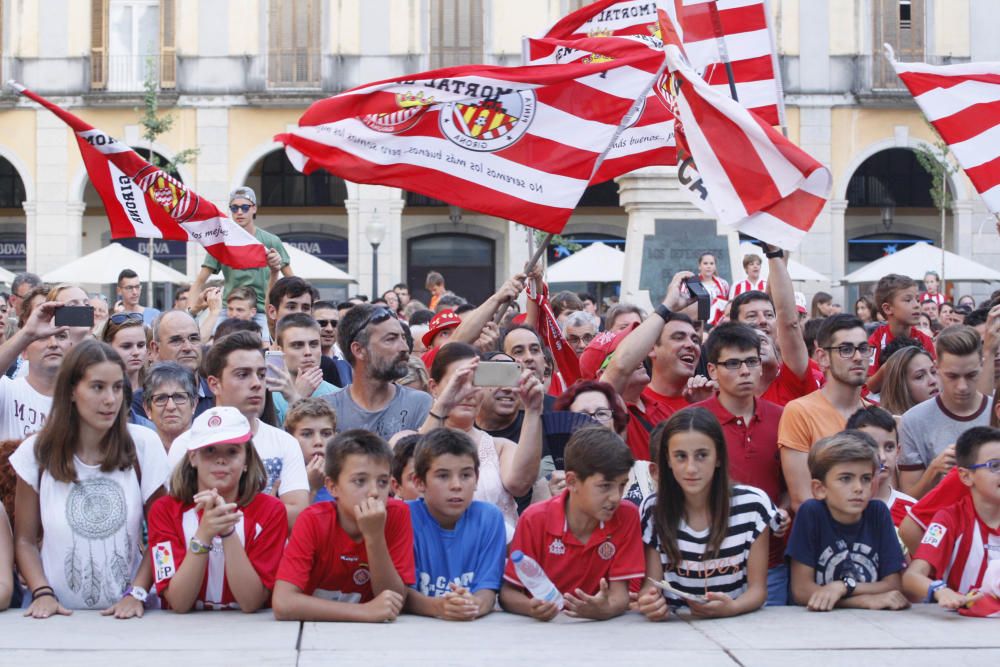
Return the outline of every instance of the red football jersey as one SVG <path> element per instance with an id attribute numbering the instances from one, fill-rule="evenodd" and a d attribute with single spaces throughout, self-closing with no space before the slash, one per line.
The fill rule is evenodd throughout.
<path id="1" fill-rule="evenodd" d="M 313 504 L 299 515 L 277 572 L 277 578 L 295 585 L 306 594 L 336 601 L 363 603 L 373 599 L 366 546 L 363 540 L 356 542 L 339 525 L 335 500 Z M 412 526 L 408 508 L 404 502 L 391 497 L 387 502 L 387 518 L 384 532 L 390 556 L 403 582 L 408 586 L 415 583 L 415 570 Z"/>
<path id="2" fill-rule="evenodd" d="M 153 504 L 148 517 L 148 533 L 156 589 L 167 608 L 167 602 L 163 594 L 184 560 L 189 542 L 197 530 L 201 516 L 193 504 L 185 504 L 171 496 L 163 496 Z M 265 588 L 272 590 L 287 535 L 287 513 L 283 503 L 271 495 L 260 493 L 247 506 L 240 508 L 244 517 L 235 527 L 237 537 L 243 545 L 250 562 Z M 215 537 L 195 607 L 199 609 L 226 609 L 239 607 L 230 589 L 225 570 L 224 540 Z"/>
<path id="3" fill-rule="evenodd" d="M 971 494 L 955 504 L 937 512 L 927 529 L 914 557 L 928 562 L 932 568 L 932 577 L 945 580 L 949 588 L 960 593 L 966 593 L 980 586 L 990 560 L 1000 554 L 1000 528 L 992 529 L 978 517 Z"/>

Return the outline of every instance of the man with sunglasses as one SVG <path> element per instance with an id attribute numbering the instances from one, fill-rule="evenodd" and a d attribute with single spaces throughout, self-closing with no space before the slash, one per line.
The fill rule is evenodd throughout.
<path id="1" fill-rule="evenodd" d="M 812 497 L 811 477 L 807 463 L 808 453 L 816 441 L 844 430 L 848 417 L 867 404 L 862 397 L 862 390 L 866 381 L 871 349 L 866 331 L 861 320 L 851 314 L 838 314 L 827 317 L 817 334 L 816 358 L 827 379 L 823 388 L 788 403 L 785 407 L 779 424 L 778 439 L 782 469 L 791 499 L 792 510 L 796 512 L 801 504 Z"/>
<path id="2" fill-rule="evenodd" d="M 119 273 L 117 284 L 117 292 L 121 301 L 124 313 L 138 313 L 142 315 L 144 326 L 151 326 L 153 322 L 160 313 L 158 309 L 150 307 L 143 307 L 140 303 L 142 291 L 142 286 L 140 278 L 134 270 L 126 268 Z"/>
<path id="3" fill-rule="evenodd" d="M 374 432 L 386 440 L 402 430 L 417 430 L 426 419 L 433 400 L 427 393 L 394 384 L 408 373 L 409 350 L 403 329 L 394 312 L 386 306 L 359 304 L 345 312 L 338 325 L 338 338 L 346 360 L 353 368 L 353 381 L 342 390 L 322 397 L 336 410 L 338 431 L 360 428 Z"/>
<path id="4" fill-rule="evenodd" d="M 231 191 L 229 199 L 229 207 L 233 221 L 253 236 L 267 248 L 267 266 L 253 269 L 235 269 L 223 265 L 210 255 L 206 257 L 189 293 L 189 303 L 197 303 L 200 294 L 209 278 L 221 270 L 225 280 L 223 299 L 224 304 L 233 288 L 240 286 L 248 286 L 253 288 L 257 298 L 255 319 L 266 336 L 268 331 L 265 313 L 265 298 L 268 292 L 272 272 L 279 272 L 284 276 L 293 276 L 288 255 L 279 237 L 255 226 L 257 211 L 257 198 L 253 189 L 243 186 Z"/>

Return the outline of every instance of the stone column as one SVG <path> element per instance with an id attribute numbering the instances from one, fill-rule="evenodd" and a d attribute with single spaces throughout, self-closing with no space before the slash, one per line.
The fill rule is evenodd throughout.
<path id="1" fill-rule="evenodd" d="M 82 201 L 67 201 L 69 164 L 69 135 L 65 123 L 47 110 L 43 109 L 36 112 L 36 138 L 37 154 L 36 177 L 36 200 L 24 203 L 27 216 L 26 235 L 26 261 L 28 270 L 39 274 L 43 274 L 80 257 L 82 245 L 82 214 L 85 206 Z"/>
<path id="2" fill-rule="evenodd" d="M 373 221 L 379 221 L 386 226 L 385 238 L 378 248 L 378 292 L 384 292 L 401 280 L 402 253 L 401 238 L 402 213 L 404 202 L 399 189 L 383 186 L 358 184 L 358 197 L 346 199 L 345 204 L 348 213 L 349 229 L 348 235 L 349 251 L 348 270 L 359 282 L 349 290 L 353 293 L 367 293 L 372 300 L 378 296 L 373 293 L 372 268 L 372 248 L 366 233 L 367 226 Z"/>

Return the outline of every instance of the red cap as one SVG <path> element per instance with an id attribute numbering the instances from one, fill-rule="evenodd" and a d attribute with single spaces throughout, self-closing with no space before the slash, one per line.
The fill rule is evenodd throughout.
<path id="1" fill-rule="evenodd" d="M 803 306 L 802 305 L 798 305 L 796 306 L 798 313 L 803 314 L 807 313 L 807 309 Z"/>
<path id="2" fill-rule="evenodd" d="M 618 332 L 605 331 L 597 335 L 585 349 L 578 359 L 581 373 L 581 379 L 597 379 L 597 375 L 608 356 L 612 354 L 621 342 L 639 323 L 634 323 L 629 328 Z"/>
<path id="3" fill-rule="evenodd" d="M 456 327 L 461 323 L 461 319 L 451 309 L 447 309 L 436 314 L 429 324 L 429 329 L 422 337 L 422 341 L 425 347 L 430 347 L 435 336 L 442 331 L 451 328 Z"/>

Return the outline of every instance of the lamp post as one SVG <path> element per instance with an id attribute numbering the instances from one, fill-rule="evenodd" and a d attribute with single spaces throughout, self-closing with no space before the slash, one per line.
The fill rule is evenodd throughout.
<path id="1" fill-rule="evenodd" d="M 372 289 L 371 300 L 378 299 L 378 248 L 385 238 L 386 230 L 385 224 L 373 218 L 368 224 L 365 229 L 366 236 L 372 248 Z"/>

